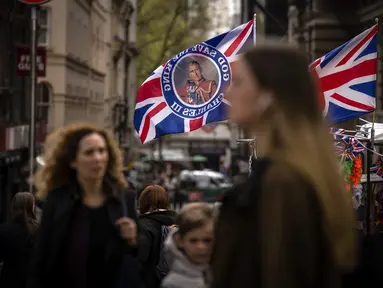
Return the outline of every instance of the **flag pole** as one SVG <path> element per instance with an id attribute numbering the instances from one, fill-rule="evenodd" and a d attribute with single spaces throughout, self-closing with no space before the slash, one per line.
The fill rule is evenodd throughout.
<path id="1" fill-rule="evenodd" d="M 253 32 L 254 30 L 253 37 L 253 43 L 255 46 L 256 42 L 256 30 L 257 32 L 256 27 L 257 29 L 256 24 L 256 12 L 253 16 Z"/>
<path id="2" fill-rule="evenodd" d="M 255 138 L 246 138 L 242 139 L 237 139 L 237 142 L 238 144 L 243 143 L 248 143 L 250 152 L 249 154 L 248 165 L 249 166 L 248 168 L 249 174 L 248 173 L 249 178 L 251 176 L 252 166 L 252 162 L 254 155 L 256 158 L 256 154 L 255 149 L 256 151 L 255 144 Z M 256 13 L 254 13 L 253 18 L 253 32 L 254 30 L 253 37 L 253 44 L 256 45 L 257 30 L 256 29 Z"/>
<path id="3" fill-rule="evenodd" d="M 373 233 L 374 227 L 373 225 L 375 213 L 375 202 L 373 198 L 373 189 L 370 177 L 370 168 L 372 164 L 372 158 L 373 154 L 372 152 L 374 148 L 375 142 L 374 140 L 375 136 L 375 131 L 374 127 L 376 115 L 375 109 L 373 112 L 373 118 L 371 127 L 370 140 L 368 144 L 367 157 L 366 181 L 367 183 L 366 195 L 367 193 L 366 206 L 366 234 Z M 378 64 L 379 48 L 379 44 L 378 44 L 377 51 L 377 56 L 376 75 L 377 77 L 379 70 Z M 378 25 L 378 38 L 379 36 L 379 18 L 375 18 L 376 25 Z M 376 79 L 376 91 L 378 91 L 378 80 Z M 376 99 L 376 94 L 375 97 Z"/>

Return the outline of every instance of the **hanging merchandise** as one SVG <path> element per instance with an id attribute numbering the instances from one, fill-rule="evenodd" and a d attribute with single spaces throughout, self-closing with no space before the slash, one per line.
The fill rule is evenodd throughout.
<path id="1" fill-rule="evenodd" d="M 370 168 L 370 172 L 374 173 L 378 176 L 382 178 L 383 178 L 383 157 L 379 157 L 379 158 Z"/>
<path id="2" fill-rule="evenodd" d="M 354 209 L 358 209 L 362 204 L 362 189 L 363 189 L 361 184 L 357 185 L 359 186 L 353 187 L 353 196 L 352 198 Z"/>
<path id="3" fill-rule="evenodd" d="M 332 134 L 333 139 L 335 140 L 339 139 L 341 139 L 339 138 L 343 136 L 341 135 L 345 133 L 345 129 L 337 128 L 330 127 L 329 129 L 329 133 Z"/>
<path id="4" fill-rule="evenodd" d="M 357 155 L 355 159 L 351 160 L 352 159 L 348 159 L 344 161 L 344 179 L 346 183 L 346 190 L 350 192 L 352 187 L 356 187 L 360 184 L 362 175 L 362 169 L 361 154 Z"/>
<path id="5" fill-rule="evenodd" d="M 346 189 L 349 193 L 351 190 L 351 186 L 349 182 L 350 176 L 352 172 L 353 161 L 352 160 L 348 160 L 344 162 L 344 179 L 346 183 Z"/>
<path id="6" fill-rule="evenodd" d="M 383 186 L 381 186 L 381 188 L 376 194 L 376 199 L 375 199 L 378 204 L 377 215 L 377 224 L 382 224 L 383 222 Z"/>
<path id="7" fill-rule="evenodd" d="M 342 163 L 347 160 L 352 160 L 356 158 L 359 154 L 363 152 L 365 148 L 363 146 L 358 140 L 352 137 L 344 136 L 341 140 L 336 142 L 335 145 L 336 154 L 340 157 L 341 157 L 341 163 Z"/>
<path id="8" fill-rule="evenodd" d="M 361 181 L 362 173 L 362 165 L 361 156 L 360 154 L 354 159 L 353 163 L 352 172 L 350 176 L 350 181 L 352 186 L 358 186 Z"/>

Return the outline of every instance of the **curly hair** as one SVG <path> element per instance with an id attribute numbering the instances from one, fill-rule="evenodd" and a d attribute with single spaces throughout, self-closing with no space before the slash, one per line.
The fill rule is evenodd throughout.
<path id="1" fill-rule="evenodd" d="M 72 124 L 56 130 L 47 137 L 44 147 L 44 156 L 45 165 L 37 173 L 35 179 L 35 185 L 37 188 L 37 197 L 40 199 L 45 199 L 49 192 L 64 185 L 76 182 L 76 172 L 70 165 L 76 158 L 80 142 L 85 136 L 96 133 L 103 137 L 107 146 L 109 157 L 109 161 L 107 167 L 106 174 L 112 181 L 117 183 L 120 187 L 126 187 L 127 183 L 123 175 L 123 157 L 122 152 L 113 138 L 106 130 L 97 127 L 90 124 Z"/>

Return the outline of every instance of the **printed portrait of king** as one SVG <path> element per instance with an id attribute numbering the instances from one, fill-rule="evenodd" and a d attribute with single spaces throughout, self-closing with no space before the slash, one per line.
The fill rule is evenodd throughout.
<path id="1" fill-rule="evenodd" d="M 213 97 L 217 89 L 217 85 L 216 81 L 212 80 L 208 80 L 203 76 L 203 72 L 200 63 L 197 61 L 193 60 L 188 62 L 188 79 L 184 86 L 176 90 L 180 97 L 186 104 L 191 105 L 198 105 L 203 104 L 210 100 L 211 97 Z"/>

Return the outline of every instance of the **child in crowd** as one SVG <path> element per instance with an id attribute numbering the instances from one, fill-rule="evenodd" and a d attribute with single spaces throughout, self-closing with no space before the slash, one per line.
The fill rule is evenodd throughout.
<path id="1" fill-rule="evenodd" d="M 170 271 L 164 279 L 161 285 L 162 288 L 201 288 L 206 287 L 206 278 L 208 274 L 212 247 L 213 243 L 214 217 L 214 210 L 208 203 L 192 203 L 183 207 L 176 220 L 177 228 L 173 229 L 166 242 L 166 250 L 167 262 L 170 267 Z"/>

